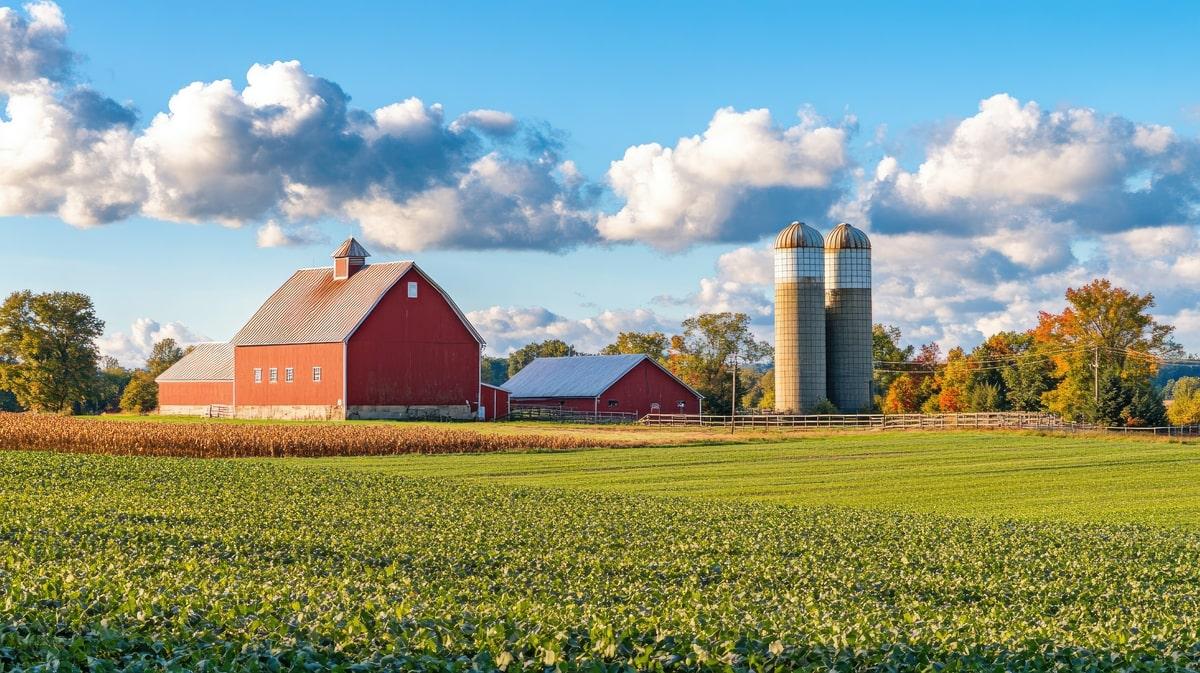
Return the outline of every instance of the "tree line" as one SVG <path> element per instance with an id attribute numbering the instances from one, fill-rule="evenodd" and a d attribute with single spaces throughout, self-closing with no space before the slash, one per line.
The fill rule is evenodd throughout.
<path id="1" fill-rule="evenodd" d="M 1066 290 L 1067 307 L 1060 313 L 1039 313 L 1035 326 L 1025 331 L 1001 331 L 969 351 L 955 347 L 944 354 L 936 343 L 902 346 L 902 333 L 898 327 L 876 324 L 873 330 L 873 409 L 838 410 L 825 399 L 807 412 L 953 413 L 1003 411 L 1039 411 L 1056 413 L 1067 419 L 1113 426 L 1152 426 L 1200 423 L 1200 378 L 1176 385 L 1169 418 L 1163 390 L 1153 382 L 1162 360 L 1183 356 L 1182 348 L 1172 339 L 1174 328 L 1155 320 L 1148 311 L 1154 306 L 1153 294 L 1138 294 L 1112 285 L 1107 279 L 1096 279 L 1084 286 Z M 774 373 L 771 347 L 752 338 L 747 315 L 738 313 L 702 314 L 684 321 L 679 335 L 669 337 L 661 332 L 622 332 L 601 354 L 640 353 L 654 358 L 705 396 L 705 408 L 713 413 L 728 413 L 732 405 L 732 354 L 737 351 L 743 364 L 738 373 L 738 409 L 745 412 L 768 412 L 774 409 Z M 501 384 L 535 358 L 581 354 L 575 347 L 557 338 L 526 345 L 505 358 L 485 357 L 483 376 L 486 382 Z"/>
<path id="2" fill-rule="evenodd" d="M 114 358 L 101 355 L 96 343 L 104 328 L 104 322 L 97 317 L 91 298 L 82 293 L 17 291 L 9 295 L 0 307 L 0 411 L 34 411 L 67 414 L 97 414 L 120 410 L 129 413 L 146 413 L 157 408 L 157 386 L 154 379 L 188 352 L 170 338 L 155 343 L 143 368 L 126 369 Z"/>

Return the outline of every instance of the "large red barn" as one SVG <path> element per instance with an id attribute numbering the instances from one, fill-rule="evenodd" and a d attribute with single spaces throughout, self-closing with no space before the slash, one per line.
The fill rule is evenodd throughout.
<path id="1" fill-rule="evenodd" d="M 228 405 L 239 418 L 335 419 L 354 418 L 474 418 L 481 403 L 480 362 L 483 340 L 446 292 L 413 262 L 364 263 L 369 254 L 351 237 L 333 254 L 334 266 L 298 270 L 264 303 L 226 347 L 228 366 L 199 367 L 198 359 L 220 359 L 215 349 L 197 349 L 159 377 L 161 413 L 196 413 L 203 405 Z M 204 370 L 230 379 L 198 380 L 193 372 Z"/>
<path id="2" fill-rule="evenodd" d="M 703 397 L 655 360 L 645 355 L 599 355 L 535 359 L 504 384 L 514 405 L 549 407 L 590 413 L 605 412 L 625 412 L 640 417 L 650 413 L 700 414 Z"/>

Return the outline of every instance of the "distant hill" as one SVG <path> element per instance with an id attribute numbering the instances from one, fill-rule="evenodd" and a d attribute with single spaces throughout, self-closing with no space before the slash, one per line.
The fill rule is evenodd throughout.
<path id="1" fill-rule="evenodd" d="M 1154 384 L 1160 388 L 1166 386 L 1168 382 L 1186 376 L 1191 376 L 1200 377 L 1200 364 L 1168 364 L 1161 367 L 1154 380 Z"/>

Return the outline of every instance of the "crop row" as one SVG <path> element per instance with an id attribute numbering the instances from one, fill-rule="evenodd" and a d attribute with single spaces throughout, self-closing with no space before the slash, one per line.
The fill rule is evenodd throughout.
<path id="1" fill-rule="evenodd" d="M 1193 531 L 1123 526 L 1010 523 L 836 509 L 817 509 L 501 487 L 264 463 L 159 460 L 12 452 L 0 454 L 0 670 L 210 670 L 583 671 L 1188 670 L 1200 666 L 1200 534 Z"/>
<path id="2" fill-rule="evenodd" d="M 11 449 L 54 450 L 101 454 L 194 457 L 277 457 L 370 456 L 415 453 L 429 454 L 483 452 L 517 449 L 566 449 L 621 445 L 628 442 L 592 439 L 581 435 L 491 434 L 450 428 L 404 425 L 267 424 L 171 423 L 152 421 L 104 422 L 48 415 L 0 413 L 0 447 Z"/>

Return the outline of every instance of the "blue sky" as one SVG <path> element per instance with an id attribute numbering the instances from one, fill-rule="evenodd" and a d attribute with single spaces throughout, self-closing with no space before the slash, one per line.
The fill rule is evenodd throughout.
<path id="1" fill-rule="evenodd" d="M 761 3 L 748 10 L 715 3 L 497 3 L 492 5 L 348 3 L 99 3 L 63 1 L 61 40 L 75 57 L 72 71 L 10 73 L 7 95 L 41 76 L 52 80 L 60 102 L 80 85 L 137 110 L 129 137 L 141 136 L 174 95 L 191 83 L 230 79 L 235 94 L 245 91 L 249 67 L 297 59 L 304 74 L 333 83 L 365 114 L 416 96 L 426 111 L 440 103 L 443 129 L 473 110 L 503 111 L 520 131 L 475 128 L 481 149 L 435 179 L 454 185 L 492 149 L 531 182 L 520 198 L 536 207 L 567 197 L 574 216 L 536 224 L 523 251 L 470 240 L 472 227 L 490 227 L 490 198 L 460 197 L 458 213 L 472 224 L 415 246 L 412 230 L 391 230 L 387 222 L 412 214 L 411 189 L 363 204 L 366 182 L 303 216 L 281 215 L 279 204 L 241 209 L 223 227 L 183 200 L 153 207 L 133 198 L 123 214 L 88 226 L 63 212 L 70 196 L 0 199 L 7 244 L 0 252 L 0 289 L 76 289 L 91 293 L 109 327 L 108 350 L 133 359 L 150 332 L 226 338 L 294 267 L 323 264 L 339 239 L 354 233 L 381 259 L 415 258 L 475 317 L 498 352 L 528 339 L 559 335 L 594 346 L 622 327 L 668 327 L 695 310 L 747 309 L 765 334 L 770 333 L 769 289 L 756 269 L 769 262 L 762 240 L 795 214 L 824 230 L 843 217 L 869 230 L 877 241 L 877 314 L 917 340 L 969 345 L 991 330 L 1030 324 L 1039 308 L 1053 308 L 1067 285 L 1103 273 L 1155 294 L 1189 350 L 1200 350 L 1200 310 L 1190 286 L 1196 240 L 1200 113 L 1200 10 L 1192 3 L 923 3 L 869 3 L 850 10 L 829 4 Z M 778 172 L 747 168 L 736 143 L 716 144 L 685 162 L 679 139 L 704 134 L 721 108 L 770 111 L 769 122 L 730 116 L 733 137 L 747 128 L 771 135 L 783 156 Z M 631 148 L 649 143 L 675 149 L 674 175 L 693 181 L 678 195 L 623 191 L 607 172 Z M 541 153 L 523 148 L 533 132 L 554 129 L 553 163 L 572 161 L 589 192 L 576 200 L 560 167 L 539 172 Z M 279 222 L 291 243 L 316 237 L 322 242 L 263 248 L 255 243 L 266 221 Z M 50 175 L 0 166 L 0 185 L 25 189 Z M 824 128 L 837 146 L 795 156 L 799 136 Z M 628 183 L 656 190 L 647 163 L 628 162 Z M 720 194 L 710 212 L 676 212 L 669 204 Z M 21 45 L 12 31 L 0 34 L 0 55 Z M 387 167 L 392 183 L 424 169 Z M 15 20 L 36 26 L 35 12 L 14 6 Z M 1138 193 L 1127 185 L 1148 180 L 1163 187 Z M 152 161 L 178 161 L 160 148 Z M 212 187 L 196 198 L 224 199 Z M 955 254 L 929 255 L 943 245 Z"/>

